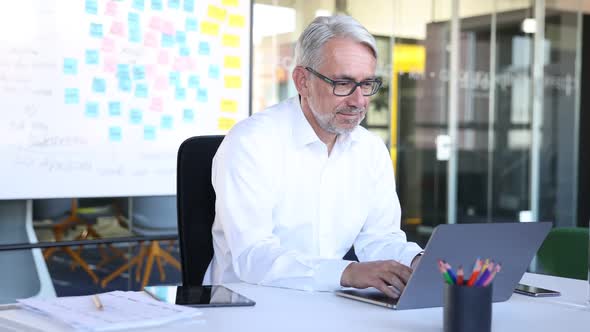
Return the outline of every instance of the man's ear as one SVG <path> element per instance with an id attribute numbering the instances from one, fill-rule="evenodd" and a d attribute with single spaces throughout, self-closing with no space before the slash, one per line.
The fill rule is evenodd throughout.
<path id="1" fill-rule="evenodd" d="M 296 88 L 298 92 L 301 96 L 306 97 L 309 93 L 309 87 L 308 85 L 309 83 L 306 76 L 307 72 L 306 72 L 305 68 L 304 68 L 300 66 L 296 66 L 292 73 L 292 78 Z"/>

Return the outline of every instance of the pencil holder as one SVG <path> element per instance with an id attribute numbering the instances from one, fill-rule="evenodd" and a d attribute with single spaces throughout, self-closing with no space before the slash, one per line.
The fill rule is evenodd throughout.
<path id="1" fill-rule="evenodd" d="M 444 312 L 443 323 L 445 332 L 470 332 L 474 331 L 483 332 L 487 332 L 491 331 L 492 310 L 492 284 L 486 287 L 470 287 L 462 285 L 449 284 L 445 283 L 444 294 Z"/>

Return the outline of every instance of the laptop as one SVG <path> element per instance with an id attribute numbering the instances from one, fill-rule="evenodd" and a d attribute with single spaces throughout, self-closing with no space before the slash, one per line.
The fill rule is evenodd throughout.
<path id="1" fill-rule="evenodd" d="M 397 310 L 436 307 L 443 307 L 443 292 L 444 280 L 438 268 L 437 260 L 442 259 L 450 263 L 455 271 L 460 264 L 464 267 L 466 278 L 470 276 L 474 263 L 477 258 L 494 260 L 502 265 L 502 271 L 496 274 L 493 283 L 493 302 L 500 302 L 508 300 L 552 226 L 552 222 L 530 222 L 526 223 L 448 224 L 438 225 L 434 230 L 428 242 L 420 263 L 412 274 L 404 290 L 398 299 L 393 299 L 388 297 L 375 288 L 361 290 L 357 289 L 346 289 L 335 291 L 337 295 L 384 306 Z"/>

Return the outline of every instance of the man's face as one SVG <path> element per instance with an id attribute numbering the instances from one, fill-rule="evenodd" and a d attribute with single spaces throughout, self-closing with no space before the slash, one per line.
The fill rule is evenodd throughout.
<path id="1" fill-rule="evenodd" d="M 309 87 L 308 105 L 313 117 L 311 125 L 316 132 L 320 131 L 319 137 L 350 133 L 365 117 L 370 97 L 363 96 L 359 86 L 350 96 L 336 96 L 333 92 L 333 86 L 308 71 Z M 343 38 L 335 38 L 325 44 L 323 50 L 323 61 L 318 68 L 311 68 L 319 73 L 333 80 L 351 79 L 358 82 L 374 78 L 376 61 L 369 47 L 352 40 Z"/>

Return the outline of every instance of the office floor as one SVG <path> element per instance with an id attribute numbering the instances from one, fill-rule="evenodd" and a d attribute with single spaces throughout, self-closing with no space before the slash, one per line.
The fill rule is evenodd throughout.
<path id="1" fill-rule="evenodd" d="M 79 267 L 72 269 L 72 260 L 64 251 L 59 251 L 47 260 L 48 269 L 55 289 L 58 296 L 73 296 L 93 294 L 115 290 L 141 290 L 140 282 L 136 282 L 135 277 L 135 268 L 133 268 L 114 279 L 103 288 L 99 284 L 95 284 L 87 273 Z M 95 273 L 101 280 L 113 271 L 126 262 L 123 258 L 118 258 L 99 268 L 95 267 L 101 259 L 98 249 L 85 247 L 82 251 L 81 255 L 83 259 L 87 261 Z M 181 272 L 168 264 L 164 264 L 164 269 L 166 276 L 165 280 L 161 282 L 159 273 L 155 263 L 152 269 L 149 285 L 162 284 L 176 284 L 181 282 Z M 132 258 L 137 253 L 137 246 L 135 244 L 129 248 L 125 247 L 119 247 L 127 252 L 129 249 Z M 174 246 L 171 254 L 179 260 L 179 254 L 178 247 Z"/>

